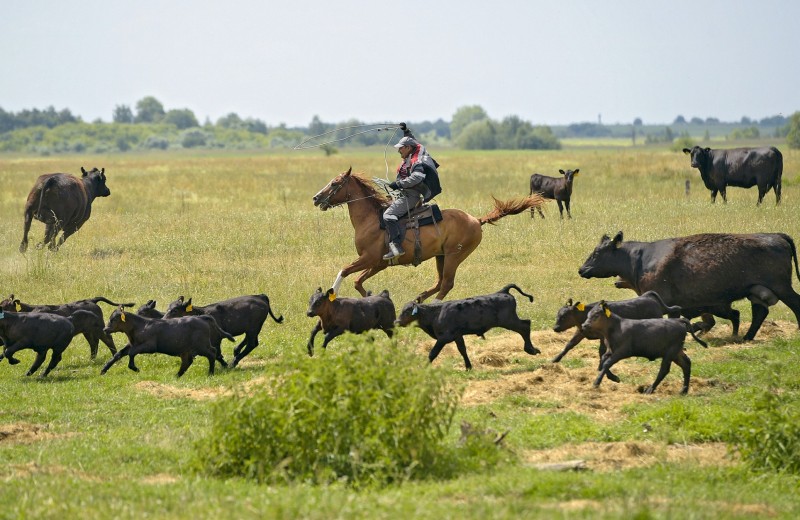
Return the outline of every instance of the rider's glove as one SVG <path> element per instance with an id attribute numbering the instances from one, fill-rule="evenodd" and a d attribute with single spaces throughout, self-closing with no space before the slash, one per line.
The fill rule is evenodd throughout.
<path id="1" fill-rule="evenodd" d="M 397 183 L 396 182 L 392 182 L 387 186 L 392 190 L 399 190 L 399 187 Z"/>

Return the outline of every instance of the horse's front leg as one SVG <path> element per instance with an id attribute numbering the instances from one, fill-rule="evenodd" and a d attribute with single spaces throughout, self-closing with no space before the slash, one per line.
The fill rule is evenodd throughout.
<path id="1" fill-rule="evenodd" d="M 380 265 L 374 266 L 363 271 L 356 279 L 354 283 L 355 288 L 362 296 L 362 297 L 367 295 L 367 291 L 363 287 L 363 282 L 370 278 L 379 272 L 385 269 L 388 265 Z"/>
<path id="2" fill-rule="evenodd" d="M 358 259 L 342 268 L 338 274 L 332 286 L 334 294 L 338 294 L 339 288 L 343 279 L 353 273 L 360 271 L 364 271 L 379 265 L 382 260 L 380 252 L 379 250 L 377 255 L 371 254 L 369 250 L 365 250 L 361 254 Z M 362 296 L 366 296 L 366 292 L 361 289 L 359 291 L 359 285 L 357 282 L 356 289 L 360 292 Z"/>

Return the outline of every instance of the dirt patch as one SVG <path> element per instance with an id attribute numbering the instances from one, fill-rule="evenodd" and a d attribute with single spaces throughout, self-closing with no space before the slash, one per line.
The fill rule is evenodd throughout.
<path id="1" fill-rule="evenodd" d="M 26 444 L 54 438 L 68 437 L 71 434 L 57 434 L 49 431 L 48 425 L 39 425 L 20 422 L 22 423 L 16 423 L 0 425 L 0 445 L 5 444 L 19 443 Z"/>
<path id="2" fill-rule="evenodd" d="M 136 389 L 150 394 L 154 396 L 167 399 L 186 398 L 200 401 L 218 398 L 219 396 L 231 394 L 229 390 L 221 387 L 211 387 L 195 389 L 193 388 L 182 388 L 164 384 L 153 381 L 142 381 L 134 385 Z"/>
<path id="3" fill-rule="evenodd" d="M 61 476 L 65 475 L 87 481 L 92 482 L 103 482 L 102 478 L 88 474 L 84 472 L 57 465 L 40 465 L 35 462 L 29 462 L 24 464 L 12 464 L 4 465 L 0 471 L 3 476 L 5 481 L 22 478 L 26 478 L 39 475 L 48 475 Z"/>
<path id="4" fill-rule="evenodd" d="M 169 474 L 161 473 L 159 474 L 152 475 L 142 478 L 141 481 L 142 483 L 150 485 L 164 485 L 176 483 L 180 480 L 180 477 Z"/>
<path id="5" fill-rule="evenodd" d="M 603 472 L 650 466 L 659 463 L 690 463 L 702 466 L 712 466 L 731 465 L 735 462 L 729 454 L 726 443 L 709 443 L 698 445 L 667 445 L 649 442 L 614 442 L 608 443 L 589 442 L 575 445 L 563 445 L 549 450 L 526 450 L 522 455 L 522 459 L 528 464 L 553 463 L 574 460 L 584 460 L 587 468 L 594 471 Z"/>

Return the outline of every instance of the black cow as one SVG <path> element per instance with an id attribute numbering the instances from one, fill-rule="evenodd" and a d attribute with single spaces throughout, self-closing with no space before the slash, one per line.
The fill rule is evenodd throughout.
<path id="1" fill-rule="evenodd" d="M 649 242 L 624 242 L 621 230 L 612 240 L 606 234 L 578 272 L 583 278 L 603 278 L 620 276 L 624 286 L 633 288 L 639 295 L 651 289 L 656 291 L 667 304 L 680 306 L 685 317 L 695 316 L 699 312 L 709 312 L 723 317 L 732 302 L 745 298 L 752 302 L 752 324 L 743 339 L 752 340 L 769 312 L 767 308 L 780 300 L 792 310 L 800 325 L 800 295 L 792 289 L 792 259 L 799 279 L 796 248 L 792 238 L 782 233 L 734 234 L 702 234 Z"/>
<path id="2" fill-rule="evenodd" d="M 73 336 L 74 328 L 69 319 L 54 314 L 38 313 L 20 313 L 5 311 L 0 311 L 0 337 L 4 345 L 3 355 L 12 366 L 21 362 L 13 356 L 18 350 L 31 349 L 36 352 L 36 358 L 26 375 L 30 376 L 41 366 L 45 359 L 48 350 L 52 350 L 51 361 L 39 377 L 44 377 L 60 363 L 64 351 L 70 343 Z"/>
<path id="3" fill-rule="evenodd" d="M 602 336 L 610 348 L 601 361 L 601 369 L 593 385 L 597 388 L 604 377 L 616 362 L 631 357 L 643 357 L 652 361 L 662 357 L 662 363 L 654 383 L 643 392 L 651 395 L 670 370 L 671 362 L 682 368 L 684 379 L 681 394 L 687 394 L 689 385 L 691 368 L 691 361 L 683 349 L 687 331 L 704 347 L 708 345 L 695 336 L 690 322 L 686 318 L 670 319 L 657 318 L 643 319 L 628 319 L 620 317 L 612 312 L 606 302 L 601 300 L 589 313 L 581 328 L 586 335 Z"/>
<path id="4" fill-rule="evenodd" d="M 684 148 L 683 152 L 691 156 L 691 167 L 700 169 L 701 177 L 707 189 L 711 190 L 712 204 L 716 199 L 717 192 L 721 193 L 724 202 L 727 202 L 726 191 L 726 186 L 749 188 L 753 186 L 758 186 L 758 205 L 760 205 L 764 196 L 770 189 L 774 190 L 776 197 L 776 204 L 780 204 L 783 163 L 782 153 L 776 147 L 750 148 L 741 148 L 721 150 L 716 150 L 695 146 L 691 149 Z"/>
<path id="5" fill-rule="evenodd" d="M 245 334 L 245 338 L 234 349 L 234 360 L 230 366 L 234 367 L 258 345 L 258 336 L 267 317 L 270 316 L 277 323 L 283 322 L 283 316 L 275 317 L 271 309 L 269 298 L 265 294 L 241 296 L 222 301 L 205 306 L 194 306 L 191 297 L 185 302 L 183 296 L 169 305 L 164 315 L 165 320 L 177 317 L 207 315 L 213 317 L 217 322 L 220 328 L 235 336 Z M 218 350 L 221 359 L 221 336 L 215 339 L 215 346 Z"/>
<path id="6" fill-rule="evenodd" d="M 307 345 L 308 356 L 313 356 L 315 336 L 320 330 L 324 330 L 325 334 L 322 346 L 325 349 L 331 340 L 347 331 L 358 334 L 368 330 L 377 329 L 383 330 L 390 339 L 392 337 L 396 312 L 388 291 L 384 290 L 377 296 L 368 296 L 361 298 L 348 298 L 336 297 L 333 288 L 324 293 L 320 287 L 310 297 L 307 317 L 319 317 L 318 321 L 312 329 Z"/>
<path id="7" fill-rule="evenodd" d="M 158 318 L 160 319 L 164 317 L 164 313 L 156 309 L 156 300 L 148 300 L 145 304 L 141 305 L 136 312 L 138 315 L 150 318 Z"/>
<path id="8" fill-rule="evenodd" d="M 566 207 L 568 218 L 571 218 L 570 205 L 574 177 L 578 175 L 579 169 L 573 170 L 559 170 L 559 173 L 564 177 L 558 178 L 546 176 L 536 173 L 531 176 L 530 181 L 530 194 L 538 193 L 547 199 L 554 199 L 557 203 L 562 220 L 563 218 L 563 208 L 562 203 Z M 545 218 L 540 206 L 536 208 L 542 218 Z M 534 218 L 534 208 L 531 208 L 531 218 Z"/>
<path id="9" fill-rule="evenodd" d="M 199 355 L 207 358 L 209 363 L 209 375 L 213 375 L 217 350 L 211 343 L 212 331 L 233 342 L 235 338 L 219 327 L 215 319 L 209 316 L 192 316 L 170 319 L 147 318 L 126 312 L 122 306 L 111 314 L 105 329 L 105 333 L 124 332 L 130 342 L 113 356 L 111 360 L 101 369 L 101 374 L 105 374 L 109 368 L 125 355 L 129 356 L 129 368 L 136 372 L 140 371 L 135 364 L 135 356 L 142 353 L 161 353 L 182 358 L 177 377 L 181 377 L 193 362 L 194 358 Z"/>
<path id="10" fill-rule="evenodd" d="M 116 306 L 132 307 L 134 303 L 117 303 L 100 296 L 94 298 L 82 300 L 64 304 L 44 305 L 33 305 L 21 302 L 12 295 L 0 302 L 0 309 L 17 312 L 43 312 L 68 317 L 78 310 L 84 310 L 95 314 L 102 324 L 104 319 L 102 310 L 97 304 L 101 302 Z M 113 355 L 117 351 L 112 337 L 102 331 L 103 327 L 88 326 L 77 332 L 83 334 L 90 347 L 90 359 L 96 359 L 100 340 L 107 346 Z"/>
<path id="11" fill-rule="evenodd" d="M 600 362 L 598 369 L 602 368 L 602 359 L 607 349 L 604 339 L 600 336 L 586 336 L 581 326 L 591 310 L 601 302 L 595 302 L 587 304 L 580 302 L 573 303 L 571 298 L 557 313 L 556 322 L 553 328 L 554 332 L 562 332 L 574 327 L 578 328 L 564 348 L 552 361 L 554 364 L 558 362 L 573 348 L 585 338 L 600 340 L 599 352 Z M 620 317 L 632 319 L 660 318 L 667 313 L 671 318 L 678 318 L 681 314 L 681 308 L 677 306 L 667 306 L 655 291 L 648 291 L 640 296 L 626 300 L 606 302 L 611 311 Z M 619 382 L 619 378 L 608 370 L 607 377 L 614 382 Z"/>
<path id="12" fill-rule="evenodd" d="M 51 250 L 56 250 L 90 218 L 92 201 L 97 197 L 106 197 L 110 195 L 110 191 L 106 184 L 104 169 L 100 170 L 94 168 L 88 172 L 81 166 L 82 179 L 63 173 L 55 173 L 40 175 L 29 194 L 25 205 L 24 218 L 24 234 L 19 249 L 23 254 L 28 248 L 28 235 L 33 218 L 44 223 L 46 227 L 43 241 L 37 245 L 38 249 L 47 244 Z M 56 236 L 63 230 L 62 236 L 56 242 Z"/>
<path id="13" fill-rule="evenodd" d="M 446 344 L 455 342 L 459 352 L 464 360 L 466 369 L 471 370 L 472 366 L 468 357 L 463 336 L 471 334 L 481 336 L 492 328 L 499 327 L 514 331 L 520 334 L 524 341 L 524 351 L 532 356 L 541 352 L 533 346 L 530 337 L 530 320 L 521 320 L 516 313 L 516 300 L 510 293 L 510 289 L 515 289 L 532 302 L 534 296 L 524 293 L 516 284 L 509 284 L 496 293 L 458 300 L 425 304 L 410 302 L 404 306 L 395 324 L 406 326 L 416 321 L 421 329 L 437 341 L 429 353 L 429 359 L 432 363 Z"/>

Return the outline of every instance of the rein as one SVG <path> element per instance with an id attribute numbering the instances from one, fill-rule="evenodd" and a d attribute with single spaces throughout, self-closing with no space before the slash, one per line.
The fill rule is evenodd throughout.
<path id="1" fill-rule="evenodd" d="M 321 202 L 326 204 L 331 208 L 335 208 L 347 204 L 358 201 L 376 197 L 376 194 L 368 195 L 363 197 L 357 198 L 351 198 L 349 191 L 348 189 L 345 194 L 346 199 L 342 202 L 334 204 L 330 204 L 330 199 L 334 196 L 351 181 L 351 177 L 349 176 L 340 184 L 331 190 L 331 191 Z"/>

